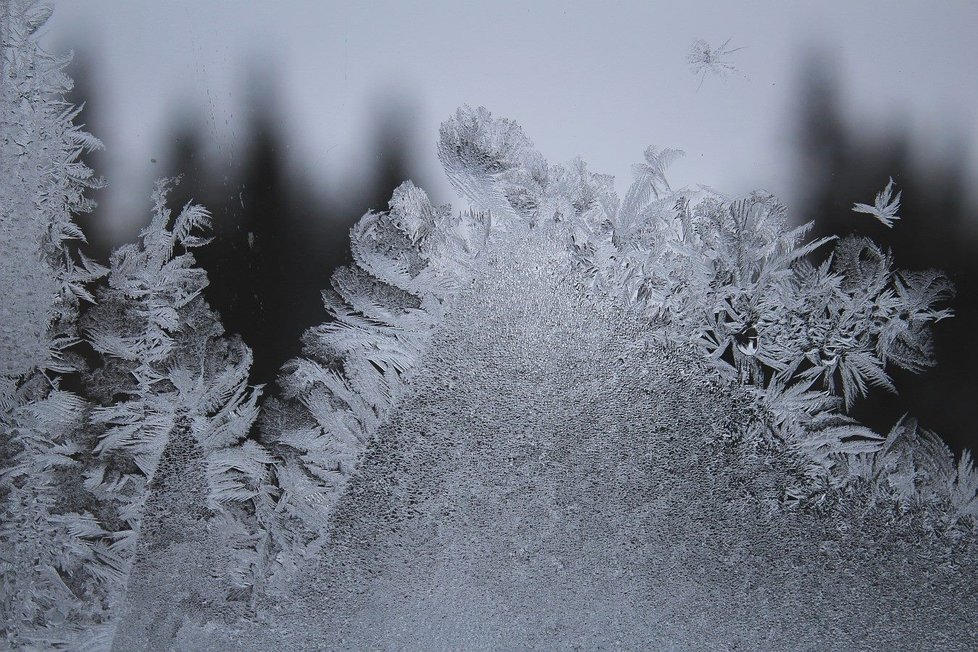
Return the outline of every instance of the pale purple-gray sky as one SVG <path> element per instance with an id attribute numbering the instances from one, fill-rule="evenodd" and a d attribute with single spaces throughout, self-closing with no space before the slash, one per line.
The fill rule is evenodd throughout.
<path id="1" fill-rule="evenodd" d="M 295 161 L 336 193 L 368 173 L 372 119 L 392 88 L 412 110 L 423 183 L 440 199 L 453 197 L 438 169 L 435 151 L 438 124 L 462 104 L 481 105 L 519 122 L 546 158 L 559 163 L 581 154 L 593 170 L 613 174 L 620 189 L 627 185 L 630 167 L 649 144 L 682 148 L 688 155 L 671 169 L 674 186 L 707 184 L 731 195 L 762 187 L 791 199 L 792 111 L 796 110 L 801 58 L 815 45 L 835 60 L 847 116 L 868 131 L 903 122 L 926 154 L 938 158 L 952 139 L 965 139 L 972 177 L 978 180 L 978 79 L 973 70 L 978 57 L 978 2 L 879 1 L 627 2 L 353 2 L 193 0 L 59 0 L 45 37 L 48 48 L 85 47 L 99 79 L 102 138 L 110 142 L 106 173 L 116 189 L 148 184 L 160 170 L 149 162 L 168 153 L 163 131 L 178 118 L 198 110 L 226 160 L 234 156 L 233 139 L 242 132 L 247 64 L 266 57 L 280 94 L 274 99 L 293 141 Z M 698 82 L 685 59 L 694 38 L 744 48 L 728 58 L 743 73 Z M 120 195 L 113 220 L 144 219 L 143 205 L 128 206 Z"/>

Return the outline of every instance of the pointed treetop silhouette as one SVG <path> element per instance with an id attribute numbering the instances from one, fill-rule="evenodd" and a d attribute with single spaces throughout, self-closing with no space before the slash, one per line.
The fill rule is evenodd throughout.
<path id="1" fill-rule="evenodd" d="M 957 298 L 952 304 L 956 316 L 935 327 L 936 368 L 921 375 L 898 371 L 894 374 L 900 395 L 873 394 L 853 411 L 857 418 L 883 433 L 906 412 L 916 415 L 925 426 L 937 431 L 955 451 L 974 447 L 973 398 L 978 389 L 978 342 L 973 335 L 978 327 L 978 308 L 973 299 L 978 291 L 978 248 L 972 223 L 977 207 L 966 204 L 967 173 L 965 152 L 959 147 L 950 149 L 941 163 L 926 168 L 921 154 L 908 141 L 908 127 L 898 124 L 869 133 L 849 122 L 842 112 L 842 90 L 832 62 L 825 54 L 814 53 L 804 62 L 798 78 L 804 80 L 799 95 L 796 129 L 799 221 L 816 220 L 814 236 L 858 234 L 868 236 L 893 252 L 897 266 L 921 270 L 935 265 L 945 270 L 957 287 Z M 899 228 L 889 229 L 870 217 L 850 211 L 855 202 L 870 203 L 892 175 L 896 191 L 902 191 Z"/>
<path id="2" fill-rule="evenodd" d="M 309 327 L 324 320 L 321 292 L 334 270 L 349 260 L 348 230 L 366 210 L 384 208 L 394 188 L 411 175 L 408 152 L 409 123 L 396 110 L 376 113 L 373 169 L 370 182 L 352 187 L 342 200 L 322 200 L 313 189 L 312 173 L 297 174 L 288 159 L 289 140 L 282 127 L 284 114 L 271 98 L 277 97 L 272 84 L 265 75 L 258 75 L 248 96 L 246 136 L 232 174 L 225 179 L 207 165 L 204 130 L 187 120 L 173 130 L 169 169 L 173 174 L 184 173 L 181 185 L 173 192 L 174 203 L 201 202 L 210 207 L 214 216 L 214 241 L 197 256 L 210 277 L 206 298 L 222 316 L 227 331 L 239 333 L 254 352 L 251 382 L 268 383 L 274 379 L 283 363 L 300 353 L 300 335 Z"/>

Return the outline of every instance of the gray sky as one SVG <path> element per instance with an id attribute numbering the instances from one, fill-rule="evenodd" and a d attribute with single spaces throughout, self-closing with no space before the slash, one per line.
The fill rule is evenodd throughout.
<path id="1" fill-rule="evenodd" d="M 58 0 L 44 40 L 49 48 L 86 47 L 99 78 L 102 137 L 109 145 L 106 174 L 115 190 L 143 184 L 146 198 L 133 206 L 117 203 L 135 221 L 144 221 L 151 178 L 161 171 L 149 162 L 168 153 L 162 131 L 179 117 L 199 110 L 209 132 L 222 143 L 218 162 L 233 156 L 232 140 L 241 133 L 248 62 L 266 60 L 278 86 L 275 102 L 294 141 L 293 155 L 317 180 L 336 191 L 364 176 L 369 168 L 371 119 L 387 99 L 382 89 L 393 87 L 413 113 L 423 185 L 440 200 L 453 198 L 434 157 L 438 125 L 461 104 L 484 105 L 496 114 L 516 119 L 551 163 L 582 155 L 593 170 L 615 175 L 620 190 L 629 182 L 629 167 L 649 144 L 682 148 L 688 156 L 671 169 L 674 186 L 702 183 L 732 194 L 763 187 L 791 200 L 791 112 L 797 108 L 798 67 L 805 52 L 816 45 L 836 60 L 845 112 L 867 131 L 904 120 L 926 153 L 938 157 L 951 140 L 965 138 L 973 176 L 978 179 L 978 3 L 965 1 L 839 1 L 513 2 L 353 2 L 193 0 Z M 745 48 L 728 56 L 742 74 L 706 78 L 701 89 L 685 58 L 694 38 Z"/>

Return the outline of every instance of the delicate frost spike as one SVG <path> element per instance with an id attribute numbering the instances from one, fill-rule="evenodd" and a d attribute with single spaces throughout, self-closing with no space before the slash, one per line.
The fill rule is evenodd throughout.
<path id="1" fill-rule="evenodd" d="M 644 153 L 646 162 L 632 166 L 633 182 L 625 196 L 614 222 L 617 242 L 626 242 L 649 221 L 651 216 L 647 214 L 650 202 L 665 197 L 672 192 L 664 172 L 672 162 L 684 156 L 684 152 L 677 149 L 666 148 L 659 151 L 655 146 L 649 146 Z"/>
<path id="2" fill-rule="evenodd" d="M 645 163 L 634 166 L 637 178 L 642 179 L 657 198 L 666 192 L 672 192 L 665 175 L 665 170 L 677 160 L 685 156 L 685 152 L 681 150 L 672 148 L 664 148 L 660 150 L 654 146 L 650 146 L 644 151 Z"/>
<path id="3" fill-rule="evenodd" d="M 855 212 L 870 214 L 887 227 L 892 228 L 893 222 L 901 218 L 896 214 L 900 207 L 900 199 L 902 191 L 897 193 L 895 197 L 892 197 L 892 193 L 894 182 L 891 176 L 886 186 L 881 192 L 877 193 L 874 206 L 860 203 L 855 203 L 852 209 Z"/>
<path id="4" fill-rule="evenodd" d="M 960 458 L 951 492 L 951 503 L 954 510 L 954 518 L 969 517 L 978 523 L 978 471 L 973 464 L 970 451 L 965 450 Z"/>

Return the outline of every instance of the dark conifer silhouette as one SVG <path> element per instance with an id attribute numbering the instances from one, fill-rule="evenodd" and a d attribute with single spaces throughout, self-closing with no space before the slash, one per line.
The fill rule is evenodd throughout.
<path id="1" fill-rule="evenodd" d="M 906 130 L 899 125 L 867 132 L 846 121 L 840 105 L 841 90 L 832 65 L 824 55 L 812 54 L 801 70 L 802 88 L 797 111 L 798 192 L 798 221 L 815 220 L 815 236 L 859 234 L 867 236 L 893 251 L 896 266 L 911 269 L 942 268 L 954 282 L 958 293 L 952 304 L 956 316 L 935 326 L 936 368 L 919 375 L 893 370 L 900 396 L 875 393 L 856 406 L 853 415 L 884 433 L 907 411 L 918 417 L 922 425 L 939 433 L 955 451 L 974 447 L 974 397 L 978 391 L 978 341 L 973 334 L 978 330 L 978 249 L 973 222 L 978 211 L 966 203 L 966 151 L 951 148 L 942 164 L 925 169 L 920 153 L 911 146 Z M 850 211 L 855 202 L 871 203 L 891 176 L 901 193 L 901 220 L 890 230 L 873 218 Z"/>
<path id="2" fill-rule="evenodd" d="M 282 126 L 282 115 L 269 98 L 276 96 L 268 81 L 257 83 L 249 101 L 246 135 L 235 165 L 226 179 L 206 164 L 206 142 L 201 129 L 190 122 L 178 125 L 167 139 L 173 146 L 166 169 L 183 179 L 172 195 L 174 205 L 192 201 L 207 205 L 214 216 L 214 241 L 196 254 L 211 280 L 205 294 L 211 306 L 218 311 L 228 332 L 239 333 L 254 353 L 251 381 L 258 384 L 273 381 L 283 363 L 300 353 L 302 332 L 326 318 L 320 293 L 337 267 L 349 262 L 349 229 L 366 210 L 384 210 L 391 193 L 405 178 L 411 178 L 408 161 L 408 124 L 394 112 L 378 114 L 374 142 L 374 169 L 369 183 L 353 188 L 341 201 L 322 201 L 313 188 L 313 175 L 323 175 L 317 170 L 300 175 L 290 168 L 286 155 L 289 145 Z"/>

